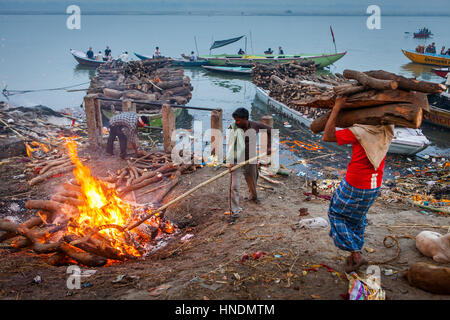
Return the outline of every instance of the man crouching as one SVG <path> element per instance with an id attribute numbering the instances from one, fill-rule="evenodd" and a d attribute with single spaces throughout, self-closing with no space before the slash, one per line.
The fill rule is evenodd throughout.
<path id="1" fill-rule="evenodd" d="M 106 150 L 108 154 L 113 155 L 113 150 L 114 142 L 117 136 L 119 138 L 120 148 L 120 157 L 125 160 L 127 156 L 127 144 L 129 140 L 138 157 L 144 154 L 140 151 L 139 151 L 136 144 L 137 138 L 137 127 L 144 127 L 149 124 L 148 118 L 144 117 L 144 118 L 138 116 L 138 114 L 134 112 L 124 112 L 112 117 L 110 120 L 110 131 L 108 139 L 107 146 Z"/>

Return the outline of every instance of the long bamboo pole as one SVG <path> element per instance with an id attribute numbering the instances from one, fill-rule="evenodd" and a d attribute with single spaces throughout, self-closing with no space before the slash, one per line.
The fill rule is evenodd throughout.
<path id="1" fill-rule="evenodd" d="M 185 198 L 199 189 L 230 173 L 240 168 L 249 163 L 257 160 L 257 159 L 266 155 L 266 153 L 262 154 L 247 160 L 237 165 L 230 168 L 200 184 L 174 199 L 169 202 L 161 207 L 150 213 L 148 213 L 140 220 L 131 225 L 126 227 L 125 230 L 129 231 L 135 228 L 144 222 L 151 217 L 157 212 L 159 212 L 165 209 L 175 203 Z"/>

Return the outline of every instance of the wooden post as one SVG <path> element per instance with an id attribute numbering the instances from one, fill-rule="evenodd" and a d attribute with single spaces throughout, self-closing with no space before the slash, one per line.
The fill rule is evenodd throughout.
<path id="1" fill-rule="evenodd" d="M 85 105 L 86 121 L 88 129 L 88 140 L 91 147 L 95 148 L 101 145 L 102 135 L 102 125 L 99 101 L 96 101 L 97 96 L 94 94 L 89 94 L 84 97 Z"/>
<path id="2" fill-rule="evenodd" d="M 273 127 L 273 117 L 270 115 L 266 115 L 261 118 L 261 122 L 271 127 L 272 129 Z"/>
<path id="3" fill-rule="evenodd" d="M 172 150 L 174 145 L 174 142 L 172 142 L 172 134 L 174 130 L 175 132 L 175 117 L 173 108 L 169 105 L 165 104 L 162 107 L 162 119 L 163 133 L 164 147 L 164 151 L 169 154 Z"/>
<path id="4" fill-rule="evenodd" d="M 136 112 L 136 104 L 131 100 L 127 99 L 122 101 L 122 112 Z"/>
<path id="5" fill-rule="evenodd" d="M 273 123 L 274 121 L 272 116 L 270 115 L 266 115 L 261 118 L 261 122 L 273 128 Z M 267 135 L 265 136 L 261 136 L 260 144 L 260 148 L 262 148 L 262 146 L 268 146 L 268 137 Z M 267 155 L 261 158 L 261 162 L 270 163 L 271 157 L 270 155 Z M 267 149 L 263 149 L 266 151 L 267 153 Z"/>
<path id="6" fill-rule="evenodd" d="M 220 157 L 221 154 L 222 156 L 223 150 L 223 113 L 222 109 L 216 109 L 211 112 L 211 129 L 216 129 L 220 132 L 221 138 L 220 138 L 216 141 L 215 137 L 211 135 L 211 155 L 216 155 Z M 217 149 L 217 154 L 216 152 Z"/>

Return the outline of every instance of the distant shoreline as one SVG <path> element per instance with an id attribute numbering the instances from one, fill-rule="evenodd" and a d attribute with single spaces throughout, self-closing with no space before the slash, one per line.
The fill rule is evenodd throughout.
<path id="1" fill-rule="evenodd" d="M 82 11 L 82 15 L 143 15 L 156 16 L 161 15 L 184 16 L 283 16 L 287 17 L 292 16 L 345 16 L 366 17 L 370 15 L 362 13 L 317 13 L 295 12 L 290 13 L 280 12 L 271 13 L 267 12 L 217 12 L 201 11 L 197 12 L 191 11 L 185 11 L 181 12 L 177 11 L 153 11 L 141 12 L 135 11 L 125 12 L 109 11 L 111 12 L 99 11 L 89 11 Z M 59 11 L 0 11 L 0 15 L 62 15 L 67 16 L 67 13 Z M 382 13 L 382 16 L 387 17 L 449 17 L 450 14 L 435 13 L 397 14 Z"/>

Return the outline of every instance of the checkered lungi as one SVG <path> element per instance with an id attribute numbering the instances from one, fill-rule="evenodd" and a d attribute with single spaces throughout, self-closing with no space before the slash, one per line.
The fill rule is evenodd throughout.
<path id="1" fill-rule="evenodd" d="M 348 184 L 344 178 L 331 198 L 328 214 L 330 225 L 330 235 L 333 239 L 336 246 L 342 250 L 351 251 L 359 251 L 363 248 L 365 226 L 367 225 L 366 214 L 376 198 L 379 194 L 380 188 L 370 189 L 361 189 L 355 188 Z"/>

